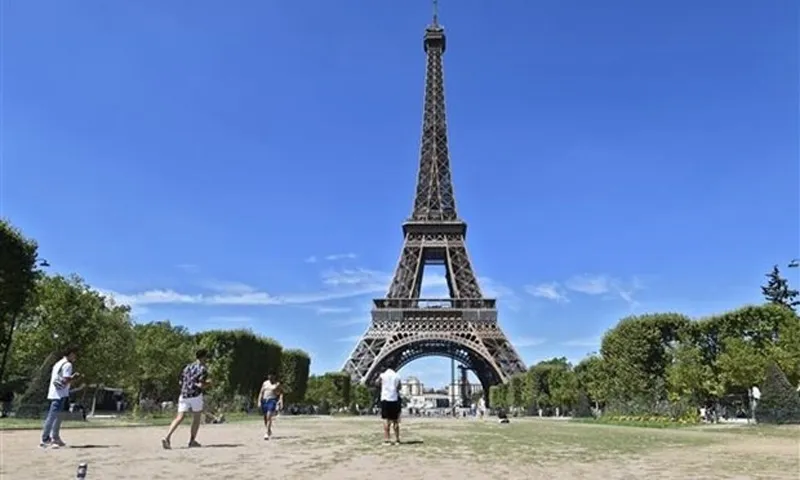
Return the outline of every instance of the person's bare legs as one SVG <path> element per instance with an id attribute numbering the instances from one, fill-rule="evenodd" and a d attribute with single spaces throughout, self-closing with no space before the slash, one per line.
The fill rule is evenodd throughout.
<path id="1" fill-rule="evenodd" d="M 389 421 L 388 419 L 384 421 L 384 442 L 389 444 L 390 440 L 390 419 Z"/>
<path id="2" fill-rule="evenodd" d="M 198 412 L 192 412 L 192 420 L 190 434 L 190 439 L 189 446 L 200 446 L 196 441 L 196 437 L 201 423 L 202 417 L 202 411 Z"/>
<path id="3" fill-rule="evenodd" d="M 178 412 L 176 416 L 169 426 L 168 432 L 166 436 L 162 440 L 162 445 L 164 449 L 169 449 L 171 445 L 171 436 L 182 422 L 184 418 L 185 414 L 184 412 Z"/>
<path id="4" fill-rule="evenodd" d="M 392 422 L 395 438 L 396 443 L 399 444 L 400 442 L 400 434 L 399 419 Z M 388 430 L 387 432 L 387 438 L 388 436 Z"/>
<path id="5" fill-rule="evenodd" d="M 274 412 L 269 412 L 265 418 L 265 424 L 267 431 L 267 436 L 271 438 L 272 432 L 272 426 L 274 417 L 276 412 L 272 411 Z"/>

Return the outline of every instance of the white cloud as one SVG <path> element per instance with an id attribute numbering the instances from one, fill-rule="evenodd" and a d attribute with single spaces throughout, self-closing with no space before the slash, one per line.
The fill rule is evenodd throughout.
<path id="1" fill-rule="evenodd" d="M 604 295 L 612 297 L 618 297 L 624 301 L 632 308 L 636 307 L 638 304 L 634 297 L 634 293 L 644 288 L 644 286 L 638 277 L 634 277 L 629 281 L 625 281 L 611 276 L 605 275 L 582 274 L 573 277 L 565 282 L 566 287 L 573 291 L 589 295 Z"/>
<path id="2" fill-rule="evenodd" d="M 574 291 L 590 295 L 596 295 L 609 292 L 612 288 L 613 281 L 610 277 L 602 275 L 592 275 L 585 274 L 572 277 L 565 282 L 567 288 Z"/>
<path id="3" fill-rule="evenodd" d="M 194 264 L 184 263 L 186 264 L 180 264 L 176 265 L 176 269 L 177 268 L 184 271 L 188 273 L 198 273 L 200 270 L 199 266 Z"/>
<path id="4" fill-rule="evenodd" d="M 545 343 L 546 339 L 542 338 L 532 337 L 520 337 L 511 340 L 511 344 L 518 348 L 527 348 L 541 345 Z"/>
<path id="5" fill-rule="evenodd" d="M 354 259 L 358 256 L 354 253 L 344 253 L 340 254 L 336 254 L 326 255 L 325 260 L 329 261 L 333 261 L 349 259 Z"/>
<path id="6" fill-rule="evenodd" d="M 231 282 L 209 281 L 202 284 L 202 285 L 209 290 L 219 293 L 231 295 L 246 294 L 256 292 L 255 288 L 246 284 L 238 282 Z"/>
<path id="7" fill-rule="evenodd" d="M 624 300 L 632 309 L 639 304 L 634 297 L 635 293 L 644 287 L 637 276 L 626 282 L 614 277 L 607 275 L 582 274 L 571 277 L 562 284 L 558 282 L 552 282 L 526 286 L 525 290 L 530 294 L 536 297 L 544 298 L 558 302 L 569 302 L 571 298 L 567 295 L 567 291 L 593 296 L 601 295 L 609 298 L 618 298 Z"/>
<path id="8" fill-rule="evenodd" d="M 315 308 L 316 313 L 322 315 L 330 314 L 347 313 L 352 311 L 352 308 L 348 307 L 325 306 L 321 306 Z"/>
<path id="9" fill-rule="evenodd" d="M 126 293 L 111 291 L 102 292 L 119 303 L 137 307 L 149 305 L 197 305 L 242 306 L 298 305 L 318 303 L 361 296 L 370 294 L 380 296 L 385 295 L 393 274 L 362 268 L 348 268 L 346 269 L 329 269 L 321 272 L 322 287 L 319 291 L 307 293 L 272 294 L 239 282 L 206 282 L 202 284 L 208 292 L 196 293 L 185 293 L 170 289 L 156 289 L 135 293 Z M 480 282 L 488 287 L 486 290 L 487 296 L 495 296 L 513 300 L 515 296 L 512 290 L 486 278 L 480 278 Z M 441 275 L 428 275 L 422 280 L 425 288 L 441 289 L 441 297 L 448 297 L 446 278 Z M 343 313 L 350 310 L 343 307 L 321 306 L 317 308 L 317 313 Z"/>
<path id="10" fill-rule="evenodd" d="M 304 259 L 305 263 L 316 263 L 318 260 L 316 256 L 311 256 Z"/>
<path id="11" fill-rule="evenodd" d="M 526 292 L 533 296 L 563 303 L 569 302 L 569 299 L 564 292 L 562 287 L 556 282 L 551 282 L 549 283 L 544 283 L 536 285 L 530 285 L 525 287 Z"/>

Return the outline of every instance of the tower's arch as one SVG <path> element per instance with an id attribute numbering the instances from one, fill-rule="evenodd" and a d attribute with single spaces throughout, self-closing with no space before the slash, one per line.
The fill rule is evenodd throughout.
<path id="1" fill-rule="evenodd" d="M 499 384 L 504 381 L 503 373 L 495 364 L 492 358 L 481 351 L 479 344 L 456 336 L 435 334 L 421 339 L 414 336 L 397 342 L 377 356 L 363 379 L 366 384 L 374 384 L 381 372 L 388 368 L 399 370 L 410 363 L 421 358 L 433 356 L 450 358 L 465 366 L 474 373 L 487 395 L 490 386 Z"/>

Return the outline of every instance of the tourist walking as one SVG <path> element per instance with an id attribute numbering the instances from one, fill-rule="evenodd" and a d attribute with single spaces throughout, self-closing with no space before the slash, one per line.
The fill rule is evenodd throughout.
<path id="1" fill-rule="evenodd" d="M 74 346 L 65 350 L 63 356 L 52 368 L 47 397 L 49 408 L 44 422 L 40 444 L 41 448 L 51 447 L 56 448 L 66 446 L 60 436 L 60 429 L 65 412 L 69 406 L 69 397 L 71 385 L 81 375 L 73 370 L 73 364 L 76 360 L 77 350 Z"/>
<path id="2" fill-rule="evenodd" d="M 208 371 L 205 363 L 208 355 L 206 349 L 201 349 L 196 352 L 196 360 L 183 368 L 180 378 L 180 395 L 178 400 L 177 415 L 170 425 L 167 435 L 161 441 L 163 449 L 171 449 L 171 436 L 182 422 L 187 412 L 192 412 L 192 420 L 190 432 L 189 448 L 202 446 L 196 440 L 197 435 L 202 418 L 202 414 L 204 406 L 203 392 L 209 387 Z"/>
<path id="3" fill-rule="evenodd" d="M 283 389 L 281 385 L 274 374 L 269 374 L 267 379 L 263 382 L 258 397 L 260 405 L 261 411 L 264 417 L 264 423 L 266 430 L 264 440 L 270 440 L 272 433 L 272 427 L 274 416 L 282 409 L 283 403 Z"/>
<path id="4" fill-rule="evenodd" d="M 379 377 L 381 388 L 380 402 L 381 408 L 381 417 L 384 422 L 384 444 L 391 444 L 390 432 L 393 428 L 395 439 L 395 444 L 400 444 L 399 420 L 401 409 L 401 400 L 399 394 L 401 383 L 400 375 L 391 368 L 387 368 Z"/>

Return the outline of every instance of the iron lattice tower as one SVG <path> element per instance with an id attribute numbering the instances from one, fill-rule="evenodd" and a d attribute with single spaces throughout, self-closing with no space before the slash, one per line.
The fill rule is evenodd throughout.
<path id="1" fill-rule="evenodd" d="M 453 358 L 475 373 L 487 394 L 489 386 L 504 382 L 512 375 L 525 370 L 525 365 L 497 323 L 496 299 L 484 298 L 469 258 L 465 242 L 467 225 L 457 213 L 449 159 L 445 107 L 442 57 L 446 46 L 446 36 L 434 9 L 433 23 L 426 28 L 423 43 L 427 58 L 423 121 L 419 170 L 412 214 L 403 224 L 404 241 L 401 254 L 386 298 L 374 299 L 370 325 L 345 363 L 343 369 L 356 382 L 371 384 L 386 366 L 397 370 L 415 359 L 433 355 Z M 422 299 L 420 295 L 425 264 L 441 264 L 445 266 L 449 299 Z"/>

